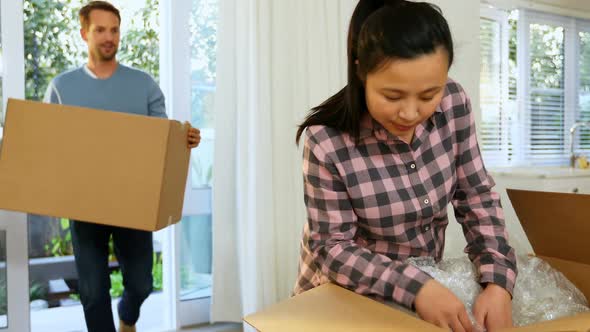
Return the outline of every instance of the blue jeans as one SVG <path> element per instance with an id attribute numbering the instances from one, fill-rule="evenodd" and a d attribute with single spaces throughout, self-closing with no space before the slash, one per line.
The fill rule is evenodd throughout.
<path id="1" fill-rule="evenodd" d="M 151 232 L 88 223 L 77 221 L 72 221 L 71 226 L 72 239 L 77 271 L 79 277 L 78 281 L 80 297 L 83 307 L 87 327 L 89 332 L 116 332 L 111 308 L 110 285 L 110 279 L 108 263 L 108 245 L 109 239 L 112 233 L 115 252 L 120 266 L 123 278 L 124 291 L 118 306 L 118 312 L 120 319 L 128 325 L 135 325 L 139 317 L 141 304 L 148 297 L 152 290 L 153 245 Z"/>

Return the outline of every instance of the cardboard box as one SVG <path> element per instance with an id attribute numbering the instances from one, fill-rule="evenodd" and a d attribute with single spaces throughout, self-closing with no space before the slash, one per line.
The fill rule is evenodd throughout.
<path id="1" fill-rule="evenodd" d="M 332 284 L 325 284 L 244 318 L 247 323 L 262 332 L 319 331 L 344 331 L 441 332 L 445 330 L 373 300 Z M 570 280 L 590 299 L 590 195 L 522 191 L 508 189 L 508 195 L 528 237 L 537 255 L 559 270 Z M 517 328 L 504 329 L 500 332 L 530 332 L 571 331 L 590 332 L 590 312 L 560 319 Z"/>
<path id="2" fill-rule="evenodd" d="M 187 146 L 187 127 L 177 121 L 129 114 L 11 99 L 8 101 L 2 149 L 0 153 L 0 209 L 11 210 L 58 217 L 62 217 L 102 224 L 152 231 L 163 228 L 181 219 L 190 154 L 190 150 Z"/>

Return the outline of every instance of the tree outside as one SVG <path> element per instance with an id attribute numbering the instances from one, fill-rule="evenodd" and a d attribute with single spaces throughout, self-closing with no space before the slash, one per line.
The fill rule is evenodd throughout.
<path id="1" fill-rule="evenodd" d="M 564 133 L 565 119 L 564 68 L 564 56 L 565 32 L 564 27 L 536 24 L 530 24 L 530 55 L 531 59 L 530 70 L 530 92 L 529 99 L 531 106 L 531 138 L 532 150 L 547 150 L 549 145 L 557 154 L 565 149 L 565 138 Z M 547 130 L 548 124 L 552 127 L 551 131 Z"/>
<path id="2" fill-rule="evenodd" d="M 41 0 L 25 0 L 23 4 L 24 11 L 25 63 L 25 94 L 27 99 L 38 100 L 42 99 L 49 81 L 58 74 L 68 69 L 72 69 L 82 56 L 83 49 L 79 40 L 77 17 L 77 11 L 72 5 L 72 0 L 49 1 Z"/>

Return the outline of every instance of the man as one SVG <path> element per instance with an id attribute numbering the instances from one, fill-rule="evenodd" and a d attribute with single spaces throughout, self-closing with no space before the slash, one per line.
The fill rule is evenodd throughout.
<path id="1" fill-rule="evenodd" d="M 146 73 L 120 64 L 116 59 L 120 38 L 120 27 L 121 19 L 118 9 L 106 1 L 92 1 L 80 10 L 81 35 L 88 47 L 88 63 L 81 67 L 61 74 L 52 80 L 45 96 L 45 102 L 56 103 L 131 113 L 166 118 L 164 97 L 157 83 Z M 135 331 L 135 324 L 139 318 L 140 306 L 152 291 L 152 262 L 153 258 L 152 233 L 138 230 L 73 221 L 71 227 L 73 245 L 79 279 L 79 290 L 87 327 L 90 332 L 104 332 L 115 331 L 115 325 L 112 317 L 108 263 L 108 248 L 109 236 L 113 236 L 115 251 L 122 271 L 125 289 L 117 308 L 120 319 L 120 331 Z M 187 139 L 189 148 L 195 148 L 200 143 L 200 133 L 198 129 L 190 128 Z"/>

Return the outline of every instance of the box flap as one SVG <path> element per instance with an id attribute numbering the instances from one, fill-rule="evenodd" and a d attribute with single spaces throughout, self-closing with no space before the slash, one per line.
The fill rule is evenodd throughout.
<path id="1" fill-rule="evenodd" d="M 587 299 L 590 299 L 590 265 L 575 262 L 552 257 L 542 256 L 537 256 L 539 257 L 548 263 L 554 268 L 558 270 L 580 290 L 585 295 Z M 589 324 L 589 329 L 590 327 L 590 321 Z"/>
<path id="2" fill-rule="evenodd" d="M 274 305 L 258 313 L 245 317 L 244 320 L 259 331 L 265 332 L 316 331 L 379 331 L 402 332 L 433 332 L 446 331 L 428 323 L 363 296 L 332 284 L 324 284 L 280 303 Z"/>
<path id="3" fill-rule="evenodd" d="M 531 191 L 507 189 L 508 195 L 520 222 L 536 254 L 542 256 L 547 256 L 590 265 L 590 247 L 587 242 L 590 235 L 590 195 Z"/>

